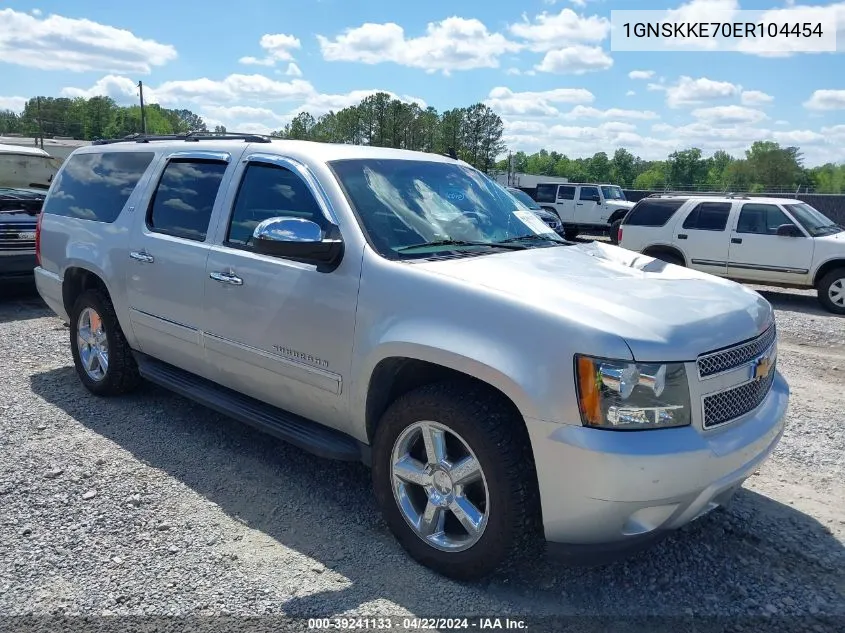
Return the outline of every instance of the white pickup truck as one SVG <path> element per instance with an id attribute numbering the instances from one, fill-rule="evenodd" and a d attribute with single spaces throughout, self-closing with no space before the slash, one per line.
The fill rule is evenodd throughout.
<path id="1" fill-rule="evenodd" d="M 555 183 L 545 184 L 541 183 L 537 186 L 534 198 L 542 208 L 553 212 L 559 217 L 563 225 L 566 239 L 572 240 L 581 232 L 609 234 L 611 241 L 615 243 L 618 227 L 626 213 L 635 205 L 627 200 L 621 188 L 617 185 L 577 183 L 561 184 Z"/>

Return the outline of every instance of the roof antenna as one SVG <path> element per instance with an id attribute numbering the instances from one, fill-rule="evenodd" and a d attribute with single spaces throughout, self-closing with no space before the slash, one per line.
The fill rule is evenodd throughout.
<path id="1" fill-rule="evenodd" d="M 449 147 L 447 150 L 448 156 L 454 160 L 458 160 L 458 157 L 456 151 L 454 147 Z"/>

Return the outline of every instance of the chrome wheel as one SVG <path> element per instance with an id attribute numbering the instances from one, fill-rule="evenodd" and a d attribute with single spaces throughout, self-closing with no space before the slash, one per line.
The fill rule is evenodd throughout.
<path id="1" fill-rule="evenodd" d="M 487 483 L 479 461 L 464 439 L 452 430 L 436 422 L 420 421 L 407 427 L 395 442 L 391 458 L 391 480 L 395 499 L 404 518 L 421 539 L 436 549 L 453 552 L 469 549 L 482 537 L 489 518 L 489 495 Z"/>
<path id="2" fill-rule="evenodd" d="M 86 307 L 80 314 L 77 325 L 77 341 L 78 351 L 82 366 L 88 377 L 95 381 L 101 381 L 105 376 L 108 370 L 108 342 L 102 318 L 92 307 Z"/>
<path id="3" fill-rule="evenodd" d="M 828 288 L 828 296 L 832 304 L 838 307 L 845 307 L 845 278 L 841 278 L 834 281 Z"/>

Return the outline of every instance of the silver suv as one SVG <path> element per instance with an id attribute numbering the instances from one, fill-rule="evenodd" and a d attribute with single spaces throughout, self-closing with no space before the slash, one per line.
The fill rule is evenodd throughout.
<path id="1" fill-rule="evenodd" d="M 414 559 L 452 578 L 473 579 L 512 562 L 544 539 L 565 551 L 582 553 L 639 546 L 723 504 L 774 449 L 783 432 L 789 388 L 776 368 L 776 334 L 772 308 L 760 295 L 738 284 L 600 243 L 575 244 L 563 240 L 501 187 L 465 163 L 443 156 L 389 149 L 274 140 L 246 135 L 190 137 L 105 142 L 76 150 L 55 178 L 39 220 L 37 287 L 51 308 L 70 323 L 70 344 L 79 379 L 90 392 L 103 396 L 123 394 L 147 379 L 324 457 L 363 461 L 371 466 L 375 494 L 388 526 Z"/>

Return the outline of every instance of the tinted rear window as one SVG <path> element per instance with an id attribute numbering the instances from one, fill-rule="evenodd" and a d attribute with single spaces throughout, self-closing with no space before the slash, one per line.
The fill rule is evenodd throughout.
<path id="1" fill-rule="evenodd" d="M 116 220 L 155 155 L 151 152 L 106 152 L 79 154 L 71 157 L 64 168 L 57 177 L 57 181 L 44 206 L 44 213 L 108 223 Z"/>
<path id="2" fill-rule="evenodd" d="M 623 221 L 624 225 L 657 227 L 664 226 L 677 210 L 684 204 L 685 200 L 661 199 L 644 199 L 636 204 Z"/>
<path id="3" fill-rule="evenodd" d="M 558 199 L 567 200 L 574 200 L 575 196 L 575 186 L 560 186 L 558 193 Z"/>

